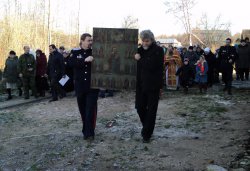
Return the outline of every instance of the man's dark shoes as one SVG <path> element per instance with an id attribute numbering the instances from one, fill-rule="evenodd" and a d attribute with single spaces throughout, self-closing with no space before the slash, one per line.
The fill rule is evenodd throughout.
<path id="1" fill-rule="evenodd" d="M 22 89 L 20 87 L 19 89 L 19 96 L 21 97 L 23 93 Z"/>
<path id="2" fill-rule="evenodd" d="M 85 137 L 84 135 L 84 140 L 91 141 L 95 140 L 94 139 L 94 136 Z"/>
<path id="3" fill-rule="evenodd" d="M 7 100 L 7 101 L 12 99 L 12 96 L 8 96 L 6 100 Z"/>
<path id="4" fill-rule="evenodd" d="M 143 143 L 150 143 L 150 138 L 143 138 Z"/>
<path id="5" fill-rule="evenodd" d="M 57 99 L 53 99 L 49 100 L 49 102 L 54 102 L 59 100 Z"/>
<path id="6" fill-rule="evenodd" d="M 40 93 L 40 97 L 45 97 L 45 92 L 41 92 L 43 93 Z"/>
<path id="7" fill-rule="evenodd" d="M 66 97 L 66 95 L 64 94 L 62 95 L 60 95 L 59 98 L 62 99 Z"/>

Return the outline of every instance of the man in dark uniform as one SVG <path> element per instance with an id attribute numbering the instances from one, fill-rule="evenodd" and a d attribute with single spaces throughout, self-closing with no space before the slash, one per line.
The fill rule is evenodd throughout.
<path id="1" fill-rule="evenodd" d="M 71 60 L 70 62 L 74 70 L 75 92 L 76 90 L 77 101 L 83 125 L 82 131 L 85 140 L 93 140 L 95 135 L 95 131 L 94 133 L 96 123 L 97 111 L 97 103 L 99 90 L 95 89 L 91 89 L 91 63 L 92 63 L 94 59 L 92 56 L 92 48 L 91 50 L 92 42 L 92 37 L 90 34 L 86 33 L 81 36 L 81 47 L 79 50 L 75 50 L 72 54 Z"/>
<path id="2" fill-rule="evenodd" d="M 66 94 L 59 82 L 62 77 L 65 77 L 65 71 L 63 55 L 57 51 L 57 49 L 55 45 L 53 44 L 49 46 L 49 50 L 50 52 L 48 64 L 47 73 L 51 82 L 51 88 L 52 96 L 52 100 L 50 100 L 50 102 L 57 101 L 58 99 L 58 94 L 60 94 L 60 98 L 64 98 L 66 95 Z"/>
<path id="3" fill-rule="evenodd" d="M 245 39 L 246 43 L 250 46 L 249 37 L 246 37 Z"/>
<path id="4" fill-rule="evenodd" d="M 221 47 L 220 48 L 218 54 L 218 59 L 220 66 L 220 70 L 222 73 L 222 79 L 225 84 L 225 89 L 224 87 L 223 91 L 228 91 L 228 94 L 231 95 L 232 95 L 231 89 L 233 78 L 233 67 L 234 63 L 238 56 L 235 47 L 231 46 L 231 39 L 229 38 L 227 39 L 226 40 L 226 45 Z"/>
<path id="5" fill-rule="evenodd" d="M 136 98 L 136 108 L 143 126 L 141 133 L 144 144 L 149 142 L 154 130 L 157 110 L 158 109 L 158 105 L 160 93 L 160 89 L 162 89 L 163 83 L 163 70 L 164 56 L 164 52 L 162 48 L 156 45 L 155 39 L 153 33 L 149 30 L 145 30 L 140 33 L 140 37 L 142 41 L 142 46 L 138 49 L 138 53 L 134 56 L 137 61 L 137 75 Z"/>

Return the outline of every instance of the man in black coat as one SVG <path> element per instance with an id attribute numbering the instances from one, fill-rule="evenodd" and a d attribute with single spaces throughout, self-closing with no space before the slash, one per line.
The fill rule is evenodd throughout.
<path id="1" fill-rule="evenodd" d="M 92 55 L 92 48 L 91 50 L 92 42 L 92 37 L 90 34 L 86 33 L 81 36 L 81 48 L 72 52 L 72 56 L 70 62 L 71 65 L 74 69 L 74 74 L 75 88 L 79 110 L 81 115 L 82 123 L 83 124 L 82 131 L 85 140 L 93 140 L 95 135 L 95 129 L 97 113 L 97 103 L 99 90 L 95 89 L 91 89 L 91 63 L 92 63 L 94 59 Z"/>
<path id="2" fill-rule="evenodd" d="M 250 47 L 249 37 L 247 37 L 245 38 L 246 44 L 248 44 Z"/>
<path id="3" fill-rule="evenodd" d="M 189 63 L 193 70 L 193 80 L 195 79 L 196 69 L 196 65 L 195 65 L 196 63 L 199 59 L 199 57 L 194 50 L 194 47 L 192 46 L 190 46 L 184 57 L 184 59 L 187 58 L 189 59 Z"/>
<path id="4" fill-rule="evenodd" d="M 237 67 L 238 65 L 239 73 L 241 81 L 248 80 L 249 80 L 249 76 L 250 60 L 250 48 L 249 46 L 243 38 L 241 41 L 241 43 L 238 47 L 238 56 L 239 56 L 237 60 L 236 61 Z"/>
<path id="5" fill-rule="evenodd" d="M 218 58 L 220 66 L 220 70 L 222 73 L 222 79 L 225 84 L 225 89 L 224 87 L 223 91 L 228 91 L 228 94 L 231 95 L 232 95 L 231 89 L 233 78 L 233 66 L 235 62 L 235 61 L 238 57 L 238 55 L 234 46 L 231 46 L 231 39 L 229 38 L 227 39 L 226 40 L 226 45 L 221 47 L 218 53 Z"/>
<path id="6" fill-rule="evenodd" d="M 209 49 L 208 47 L 204 49 L 204 56 L 208 64 L 208 86 L 211 87 L 213 85 L 214 81 L 214 77 L 215 73 L 214 72 L 216 64 L 216 59 L 215 55 L 211 52 L 210 47 Z"/>
<path id="7" fill-rule="evenodd" d="M 74 91 L 73 73 L 73 69 L 70 65 L 70 52 L 64 51 L 63 54 L 64 59 L 65 73 L 69 78 L 68 82 L 64 85 L 64 89 L 66 92 L 70 92 Z"/>
<path id="8" fill-rule="evenodd" d="M 201 57 L 204 53 L 204 50 L 201 48 L 202 47 L 198 45 L 196 51 L 197 56 L 200 58 L 200 55 Z"/>
<path id="9" fill-rule="evenodd" d="M 180 79 L 180 84 L 184 89 L 184 93 L 188 93 L 188 89 L 193 76 L 193 70 L 191 66 L 189 64 L 189 60 L 190 59 L 186 58 L 184 60 L 184 65 L 179 68 L 176 73 L 177 74 L 175 75 L 180 77 L 179 81 Z"/>
<path id="10" fill-rule="evenodd" d="M 66 96 L 65 92 L 59 82 L 62 77 L 65 77 L 65 69 L 64 65 L 63 56 L 62 54 L 58 52 L 56 46 L 53 44 L 49 46 L 49 50 L 50 52 L 48 64 L 47 73 L 51 82 L 51 88 L 52 96 L 52 100 L 50 100 L 50 102 L 57 101 L 58 99 L 58 94 L 60 94 L 60 98 L 62 98 Z"/>
<path id="11" fill-rule="evenodd" d="M 163 83 L 163 70 L 164 56 L 164 52 L 162 48 L 156 45 L 155 40 L 153 33 L 149 30 L 145 30 L 140 33 L 140 37 L 142 41 L 142 46 L 138 49 L 138 53 L 134 56 L 137 61 L 137 76 L 136 99 L 136 108 L 143 126 L 141 134 L 143 138 L 143 142 L 147 143 L 149 142 L 154 130 L 157 110 L 158 109 L 158 105 L 160 93 L 160 89 L 162 89 Z"/>

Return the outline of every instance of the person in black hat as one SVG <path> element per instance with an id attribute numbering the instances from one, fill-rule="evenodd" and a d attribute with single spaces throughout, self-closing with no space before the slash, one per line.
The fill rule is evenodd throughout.
<path id="1" fill-rule="evenodd" d="M 241 41 L 241 43 L 238 47 L 238 54 L 239 58 L 236 61 L 237 66 L 238 68 L 241 81 L 248 80 L 249 80 L 249 75 L 250 59 L 250 48 L 249 46 L 243 38 Z"/>
<path id="2" fill-rule="evenodd" d="M 204 53 L 204 51 L 200 45 L 198 45 L 196 49 L 196 53 L 198 57 L 202 56 Z"/>
<path id="3" fill-rule="evenodd" d="M 250 46 L 249 37 L 246 37 L 245 39 L 246 43 Z"/>
<path id="4" fill-rule="evenodd" d="M 220 66 L 220 70 L 222 73 L 222 80 L 225 84 L 225 89 L 224 87 L 223 91 L 228 91 L 228 94 L 231 95 L 232 95 L 231 89 L 232 85 L 233 75 L 233 66 L 235 62 L 235 61 L 238 57 L 238 55 L 234 46 L 231 46 L 231 44 L 232 40 L 229 38 L 226 39 L 226 44 L 225 46 L 221 46 L 218 53 L 218 59 Z"/>
<path id="5" fill-rule="evenodd" d="M 194 47 L 192 46 L 191 45 L 188 49 L 188 51 L 186 53 L 184 58 L 188 58 L 189 60 L 189 64 L 192 68 L 193 72 L 192 78 L 194 81 L 196 70 L 196 65 L 195 65 L 198 60 L 199 60 L 199 56 L 196 54 L 197 53 L 193 51 Z"/>
<path id="6" fill-rule="evenodd" d="M 206 60 L 208 64 L 208 81 L 207 79 L 208 83 L 208 87 L 212 87 L 212 86 L 214 82 L 215 73 L 216 57 L 212 52 L 210 48 L 208 47 L 204 49 L 204 55 Z"/>
<path id="7" fill-rule="evenodd" d="M 184 93 L 188 93 L 188 89 L 190 84 L 190 80 L 192 80 L 193 74 L 193 70 L 189 63 L 189 59 L 187 58 L 185 58 L 184 61 L 184 65 L 177 70 L 176 75 L 179 76 L 180 81 L 180 85 L 184 88 Z"/>
<path id="8" fill-rule="evenodd" d="M 70 60 L 70 64 L 73 68 L 74 70 L 75 92 L 76 90 L 77 101 L 79 109 L 81 116 L 83 126 L 82 127 L 82 132 L 85 140 L 93 140 L 95 135 L 95 131 L 97 112 L 97 103 L 99 91 L 98 89 L 92 89 L 91 86 L 91 69 L 92 63 L 94 59 L 92 55 L 92 49 L 91 49 L 93 41 L 91 35 L 87 33 L 84 33 L 81 37 L 81 45 L 80 49 L 74 51 Z"/>
<path id="9" fill-rule="evenodd" d="M 18 77 L 18 57 L 16 56 L 16 52 L 10 50 L 8 58 L 6 59 L 5 66 L 3 74 L 3 80 L 7 81 L 6 82 L 6 90 L 8 94 L 7 100 L 13 99 L 12 98 L 12 90 L 16 88 L 17 87 Z M 21 88 L 19 88 L 19 94 L 21 94 Z"/>

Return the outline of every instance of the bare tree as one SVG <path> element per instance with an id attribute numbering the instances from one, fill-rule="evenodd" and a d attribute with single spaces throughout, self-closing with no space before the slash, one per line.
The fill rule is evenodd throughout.
<path id="1" fill-rule="evenodd" d="M 139 18 L 134 18 L 134 17 L 130 15 L 126 17 L 125 16 L 124 20 L 122 24 L 122 28 L 126 28 L 135 29 L 139 28 L 138 19 Z"/>
<path id="2" fill-rule="evenodd" d="M 77 32 L 79 40 L 80 40 L 80 15 L 81 7 L 80 9 L 81 5 L 81 1 L 79 0 L 78 1 L 78 6 L 77 19 Z"/>
<path id="3" fill-rule="evenodd" d="M 48 44 L 53 43 L 63 45 L 68 48 L 76 47 L 79 41 L 79 29 L 78 22 L 73 20 L 72 18 L 76 18 L 77 14 L 72 10 L 69 11 L 71 15 L 70 20 L 73 24 L 64 24 L 69 26 L 71 32 L 67 33 L 61 30 L 59 30 L 61 26 L 59 20 L 56 20 L 58 13 L 55 13 L 55 8 L 60 8 L 61 6 L 53 5 L 55 3 L 51 0 L 25 0 L 27 1 L 19 0 L 2 0 L 0 3 L 0 15 L 1 13 L 0 22 L 0 51 L 2 55 L 0 59 L 0 69 L 4 67 L 5 59 L 7 58 L 9 50 L 15 50 L 18 56 L 23 53 L 23 45 L 31 45 L 33 50 L 38 49 L 38 48 L 48 53 Z M 62 6 L 65 4 L 60 3 Z"/>
<path id="4" fill-rule="evenodd" d="M 194 6 L 195 6 L 196 2 L 195 0 L 166 0 L 165 3 L 167 9 L 166 13 L 171 14 L 181 22 L 185 29 L 186 34 L 189 36 L 189 44 L 192 45 L 192 35 L 191 18 L 192 14 L 191 11 Z"/>
<path id="5" fill-rule="evenodd" d="M 207 14 L 203 14 L 198 24 L 196 29 L 194 31 L 196 36 L 203 41 L 206 46 L 212 47 L 216 47 L 221 46 L 221 45 L 225 40 L 228 36 L 231 36 L 230 30 L 231 24 L 230 22 L 222 22 L 221 17 L 221 15 L 218 15 L 215 19 L 214 21 L 209 21 Z"/>
<path id="6" fill-rule="evenodd" d="M 50 26 L 51 22 L 51 0 L 48 0 L 48 15 L 47 22 L 47 26 L 48 40 L 47 38 L 48 44 L 51 44 L 51 24 Z"/>

